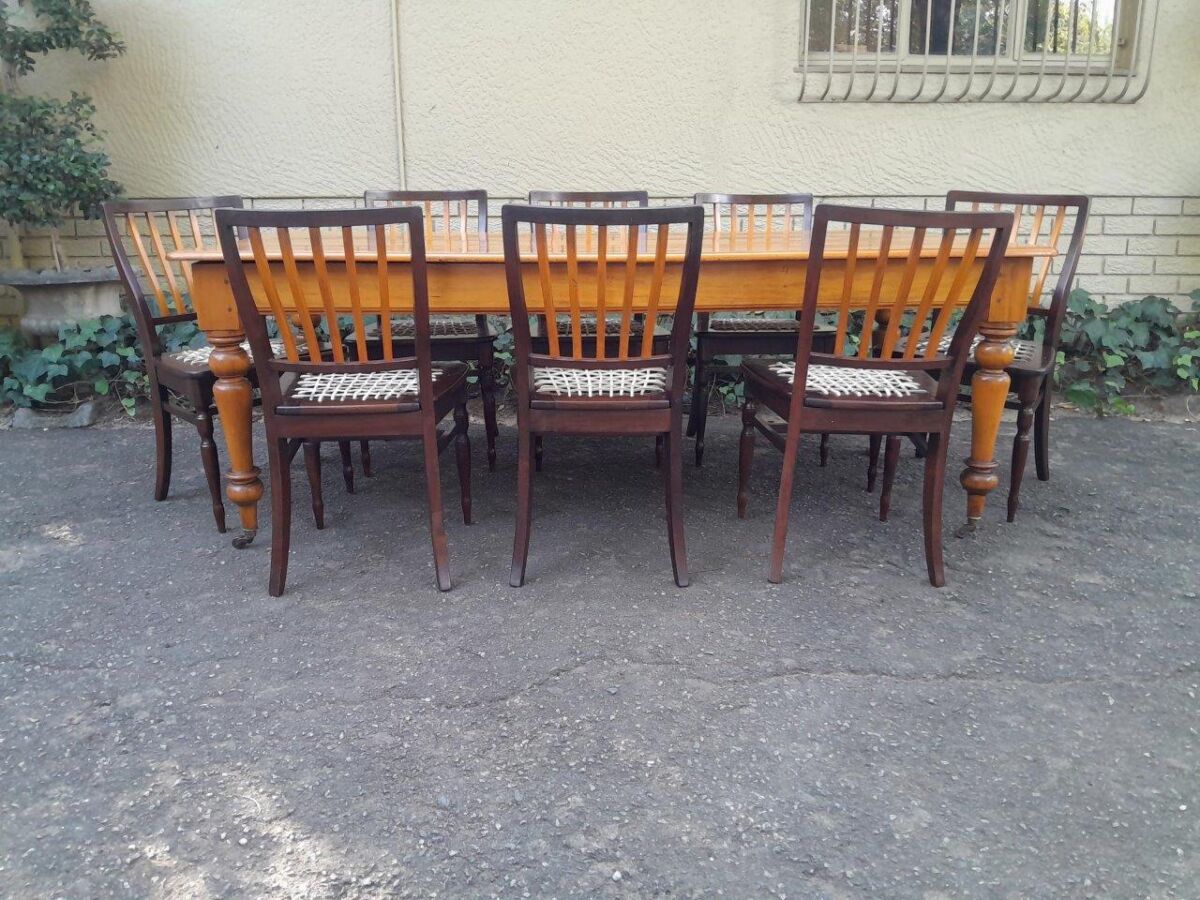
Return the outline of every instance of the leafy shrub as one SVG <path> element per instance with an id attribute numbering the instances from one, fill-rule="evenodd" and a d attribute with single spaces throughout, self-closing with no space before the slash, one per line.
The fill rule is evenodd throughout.
<path id="1" fill-rule="evenodd" d="M 134 324 L 128 316 L 104 316 L 61 328 L 56 342 L 40 348 L 28 345 L 19 331 L 0 331 L 0 400 L 19 406 L 51 409 L 69 407 L 95 396 L 115 396 L 129 415 L 134 413 L 137 399 L 147 395 L 148 382 Z M 162 329 L 161 338 L 166 352 L 203 344 L 203 337 L 193 323 L 182 323 Z"/>
<path id="2" fill-rule="evenodd" d="M 38 58 L 56 50 L 76 51 L 92 61 L 118 57 L 126 49 L 118 36 L 97 19 L 89 0 L 28 0 L 30 27 L 12 19 L 8 3 L 0 2 L 0 173 L 0 217 L 16 230 L 20 226 L 50 226 L 56 268 L 63 269 L 64 261 L 57 229 L 73 207 L 89 216 L 96 215 L 100 202 L 119 192 L 119 186 L 106 175 L 110 162 L 100 143 L 100 137 L 92 120 L 96 109 L 88 96 L 73 91 L 69 99 L 19 95 L 19 78 L 33 72 Z M 10 251 L 15 265 L 23 265 L 19 239 L 14 240 Z"/>
<path id="3" fill-rule="evenodd" d="M 1150 296 L 1109 308 L 1093 299 L 1087 292 L 1078 289 L 1070 295 L 1059 344 L 1055 380 L 1067 401 L 1100 415 L 1135 411 L 1128 395 L 1136 391 L 1153 394 L 1177 390 L 1200 390 L 1200 319 L 1195 313 L 1185 314 L 1164 297 Z M 1036 321 L 1035 332 L 1040 332 L 1041 320 Z M 1200 300 L 1200 290 L 1192 298 Z"/>

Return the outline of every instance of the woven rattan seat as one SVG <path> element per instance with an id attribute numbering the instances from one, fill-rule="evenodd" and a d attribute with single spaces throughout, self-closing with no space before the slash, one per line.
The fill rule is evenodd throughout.
<path id="1" fill-rule="evenodd" d="M 874 397 L 878 398 L 928 396 L 928 390 L 912 373 L 896 369 L 871 369 L 813 364 L 808 367 L 805 389 L 809 392 L 831 397 Z M 790 384 L 794 383 L 795 362 L 779 362 L 771 365 L 770 369 Z"/>
<path id="2" fill-rule="evenodd" d="M 285 415 L 373 412 L 414 412 L 420 409 L 418 390 L 418 370 L 414 368 L 373 372 L 303 373 L 297 376 L 288 390 L 278 411 Z M 435 406 L 442 396 L 464 381 L 468 367 L 458 363 L 432 369 Z"/>
<path id="3" fill-rule="evenodd" d="M 715 318 L 709 319 L 708 330 L 726 332 L 794 332 L 798 330 L 799 323 L 796 319 L 752 317 L 739 317 Z"/>
<path id="4" fill-rule="evenodd" d="M 627 398 L 661 394 L 666 390 L 668 379 L 668 369 L 658 367 L 621 369 L 582 369 L 559 367 L 540 367 L 532 369 L 532 385 L 535 393 L 577 398 L 610 397 L 622 397 Z"/>
<path id="5" fill-rule="evenodd" d="M 1039 361 L 1042 355 L 1042 345 L 1036 342 L 1024 340 L 1012 340 L 1015 350 L 1014 363 L 1026 363 Z M 948 353 L 954 336 L 953 331 L 938 342 L 938 352 L 942 354 Z M 924 338 L 917 343 L 917 354 L 924 354 L 928 346 L 928 338 Z M 982 335 L 976 335 L 971 344 L 969 353 L 973 354 L 974 350 L 983 339 Z"/>
<path id="6" fill-rule="evenodd" d="M 170 366 L 188 374 L 198 375 L 209 372 L 209 361 L 214 349 L 212 345 L 207 344 L 199 347 L 189 348 L 169 354 L 163 354 L 161 360 Z M 273 353 L 278 357 L 284 356 L 286 351 L 282 341 L 271 341 Z M 240 346 L 253 361 L 253 355 L 249 342 L 244 340 Z M 307 348 L 302 340 L 297 340 L 298 353 L 307 353 Z"/>
<path id="7" fill-rule="evenodd" d="M 293 399 L 326 402 L 377 400 L 388 400 L 406 396 L 415 396 L 418 389 L 418 374 L 415 368 L 397 371 L 340 373 L 301 374 L 290 394 Z M 440 370 L 434 370 L 434 378 L 440 374 Z"/>
<path id="8" fill-rule="evenodd" d="M 456 319 L 446 319 L 430 319 L 430 335 L 431 339 L 444 338 L 479 338 L 490 340 L 493 336 L 489 330 L 482 335 L 474 320 Z M 411 339 L 415 338 L 415 323 L 410 319 L 402 319 L 392 323 L 391 331 L 394 338 Z M 377 341 L 381 338 L 378 326 L 368 326 L 365 330 L 366 340 Z M 356 338 L 352 333 L 347 340 L 352 343 Z"/>
<path id="9" fill-rule="evenodd" d="M 594 337 L 597 333 L 597 321 L 593 319 L 580 319 L 580 332 L 583 337 Z M 621 323 L 619 319 L 610 319 L 605 321 L 605 335 L 609 337 L 619 336 L 621 331 Z M 558 320 L 558 331 L 561 336 L 571 337 L 572 332 L 572 325 L 569 318 L 561 317 Z M 639 319 L 630 319 L 630 334 L 641 336 L 644 331 L 644 322 Z M 531 333 L 535 337 L 541 335 L 541 321 L 540 317 Z M 668 334 L 668 330 L 656 328 L 655 334 Z"/>

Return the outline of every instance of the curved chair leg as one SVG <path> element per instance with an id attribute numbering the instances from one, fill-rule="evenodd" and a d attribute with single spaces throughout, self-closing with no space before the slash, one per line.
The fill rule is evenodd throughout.
<path id="1" fill-rule="evenodd" d="M 932 434 L 929 438 L 928 451 L 925 461 L 923 492 L 923 525 L 924 547 L 930 584 L 941 588 L 945 583 L 942 538 L 942 503 L 948 444 L 945 434 Z"/>
<path id="2" fill-rule="evenodd" d="M 318 442 L 306 441 L 303 445 L 304 462 L 310 489 L 312 509 L 316 528 L 320 530 L 324 528 L 324 511 L 321 478 L 320 446 Z M 349 448 L 347 442 L 341 442 L 339 446 L 345 446 L 347 453 Z"/>
<path id="3" fill-rule="evenodd" d="M 213 439 L 213 422 L 207 406 L 196 403 L 197 416 L 196 425 L 200 438 L 200 454 L 209 492 L 213 514 L 219 533 L 225 533 L 226 529 L 224 504 L 222 496 L 220 467 L 215 443 Z"/>
<path id="4" fill-rule="evenodd" d="M 466 405 L 462 404 L 455 408 L 454 415 L 456 430 L 455 449 L 460 491 L 460 497 L 464 523 L 468 525 L 472 524 L 471 471 L 471 455 L 468 431 L 470 418 Z"/>
<path id="5" fill-rule="evenodd" d="M 1037 477 L 1039 481 L 1048 481 L 1050 477 L 1049 446 L 1049 437 L 1051 390 L 1051 386 L 1047 377 L 1043 387 L 1041 400 L 1037 408 L 1034 424 L 1034 440 L 1035 462 Z"/>
<path id="6" fill-rule="evenodd" d="M 1018 385 L 1018 397 L 1017 430 L 1014 438 L 1010 469 L 1010 486 L 1007 501 L 1007 522 L 1014 522 L 1019 503 L 1019 497 L 1030 444 L 1030 434 L 1036 416 L 1038 399 L 1038 384 L 1026 382 Z"/>
<path id="7" fill-rule="evenodd" d="M 422 438 L 424 457 L 424 472 L 427 496 L 431 538 L 434 556 L 436 580 L 439 590 L 448 591 L 451 587 L 448 556 L 448 540 L 445 532 L 441 491 L 437 432 L 432 424 L 427 426 L 426 431 Z"/>
<path id="8" fill-rule="evenodd" d="M 878 467 L 882 437 L 881 435 L 869 435 L 869 453 L 866 488 L 866 492 L 873 492 L 876 484 Z"/>
<path id="9" fill-rule="evenodd" d="M 826 467 L 829 459 L 829 441 L 830 435 L 827 433 L 822 433 L 820 437 L 819 464 L 822 467 Z"/>
<path id="10" fill-rule="evenodd" d="M 156 471 L 154 497 L 156 501 L 164 501 L 168 495 L 172 470 L 172 418 L 161 399 L 156 399 L 153 408 L 153 418 L 155 429 L 156 451 Z"/>
<path id="11" fill-rule="evenodd" d="M 879 518 L 881 522 L 887 522 L 890 512 L 892 489 L 899 457 L 901 442 L 900 436 L 895 435 L 887 435 L 884 456 L 883 481 L 881 489 L 879 509 Z"/>
<path id="12" fill-rule="evenodd" d="M 542 472 L 543 460 L 543 440 L 542 435 L 537 435 L 534 440 L 535 471 Z"/>
<path id="13" fill-rule="evenodd" d="M 516 524 L 509 584 L 514 587 L 522 586 L 525 578 L 531 529 L 533 457 L 535 452 L 533 446 L 533 436 L 522 426 L 519 431 L 518 444 L 518 462 Z"/>
<path id="14" fill-rule="evenodd" d="M 908 435 L 908 437 L 914 448 L 914 456 L 919 459 L 924 459 L 927 454 L 928 444 L 927 435 L 920 433 L 913 433 Z"/>
<path id="15" fill-rule="evenodd" d="M 354 472 L 351 454 L 350 441 L 339 441 L 338 445 L 341 459 L 342 471 L 347 493 L 355 494 Z M 363 452 L 364 474 L 368 474 L 366 471 L 369 459 L 369 453 Z M 362 441 L 361 446 L 366 447 L 368 442 Z"/>
<path id="16" fill-rule="evenodd" d="M 679 587 L 687 587 L 689 583 L 682 504 L 682 456 L 681 423 L 677 422 L 673 431 L 664 435 L 664 447 L 667 459 L 667 471 L 665 476 L 667 521 L 670 553 L 675 583 Z"/>
<path id="17" fill-rule="evenodd" d="M 290 460 L 285 440 L 270 440 L 268 444 L 268 458 L 271 486 L 272 510 L 272 536 L 269 583 L 270 596 L 281 596 L 286 582 L 290 544 L 291 502 Z"/>
<path id="18" fill-rule="evenodd" d="M 495 470 L 497 460 L 496 443 L 498 432 L 493 346 L 489 342 L 480 354 L 479 368 L 480 387 L 484 419 L 488 466 L 490 472 Z"/>
<path id="19" fill-rule="evenodd" d="M 737 502 L 737 514 L 740 519 L 746 518 L 748 502 L 748 486 L 755 444 L 755 423 L 757 408 L 753 399 L 747 394 L 742 411 L 742 429 L 739 441 L 739 456 Z"/>
<path id="20" fill-rule="evenodd" d="M 373 476 L 369 442 L 365 440 L 360 441 L 360 453 L 364 476 L 369 478 Z M 352 489 L 350 492 L 353 493 Z"/>
<path id="21" fill-rule="evenodd" d="M 655 468 L 661 468 L 662 464 L 665 443 L 663 435 L 657 435 L 655 439 Z"/>

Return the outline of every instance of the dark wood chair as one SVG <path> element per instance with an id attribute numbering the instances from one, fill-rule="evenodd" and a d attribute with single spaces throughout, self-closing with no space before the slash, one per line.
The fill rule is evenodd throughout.
<path id="1" fill-rule="evenodd" d="M 613 436 L 644 435 L 663 439 L 668 462 L 665 481 L 668 536 L 675 581 L 682 588 L 688 581 L 682 510 L 681 424 L 688 344 L 699 269 L 704 213 L 700 207 L 618 208 L 591 209 L 508 205 L 501 212 L 511 316 L 516 340 L 514 365 L 519 436 L 517 517 L 510 582 L 514 587 L 524 583 L 531 526 L 534 440 L 544 434 Z M 525 291 L 525 268 L 535 259 L 543 312 L 553 322 L 562 310 L 570 321 L 567 335 L 549 328 L 546 353 L 534 351 Z M 633 334 L 635 307 L 655 323 L 662 308 L 672 309 L 672 326 L 668 353 L 656 353 L 652 333 Z M 671 226 L 686 232 L 672 250 L 683 255 L 675 303 L 663 298 Z M 604 331 L 611 313 L 617 322 L 616 353 L 610 353 L 606 341 L 584 342 L 584 321 L 594 319 L 597 332 Z M 581 252 L 595 288 L 594 305 L 581 298 Z M 529 225 L 531 252 L 524 263 L 520 253 L 519 227 Z M 562 251 L 552 250 L 550 230 L 563 228 Z M 595 251 L 581 251 L 580 230 L 588 233 L 582 243 Z M 639 258 L 652 253 L 652 261 L 639 265 Z M 552 270 L 551 255 L 560 266 Z"/>
<path id="2" fill-rule="evenodd" d="M 716 364 L 715 360 L 726 355 L 753 356 L 790 356 L 795 350 L 800 313 L 791 318 L 767 317 L 750 313 L 722 314 L 698 313 L 697 318 L 692 392 L 686 435 L 695 438 L 695 465 L 702 466 L 709 397 L 717 376 L 722 372 L 737 371 L 736 367 Z M 786 232 L 812 230 L 813 195 L 803 193 L 754 194 L 697 193 L 693 201 L 710 212 L 710 230 L 705 243 L 714 250 L 738 246 L 738 236 L 754 234 L 757 242 L 768 247 L 772 236 Z M 826 353 L 832 346 L 833 329 L 817 325 L 814 334 L 814 350 Z M 822 439 L 821 465 L 827 462 L 827 441 Z"/>
<path id="3" fill-rule="evenodd" d="M 325 440 L 412 440 L 421 441 L 437 583 L 442 591 L 450 588 L 447 539 L 444 531 L 438 457 L 451 442 L 455 443 L 464 522 L 471 523 L 471 510 L 466 365 L 457 362 L 433 368 L 422 209 L 414 206 L 378 209 L 281 211 L 220 209 L 215 213 L 217 229 L 238 311 L 250 343 L 262 395 L 272 494 L 272 543 L 269 590 L 274 597 L 283 593 L 287 572 L 291 517 L 291 462 L 299 446 Z M 394 354 L 392 304 L 401 305 L 402 297 L 393 298 L 387 270 L 389 255 L 410 258 L 412 309 L 398 311 L 414 320 L 413 356 L 399 357 Z M 380 308 L 382 360 L 368 359 L 362 296 L 377 296 Z M 354 353 L 348 353 L 339 340 L 330 341 L 330 355 L 305 349 L 320 346 L 319 329 L 335 334 L 348 306 L 355 338 Z M 236 229 L 245 229 L 260 288 L 258 299 L 249 286 Z M 320 300 L 307 295 L 295 262 L 301 254 L 311 259 Z M 269 232 L 278 246 L 283 266 L 270 264 L 263 233 Z M 268 335 L 268 321 L 277 327 L 282 351 L 277 353 Z M 319 482 L 319 454 L 306 455 L 306 463 Z M 453 427 L 442 432 L 437 425 L 452 412 Z M 332 279 L 328 260 L 346 261 Z M 290 296 L 293 312 L 283 305 L 282 296 Z"/>
<path id="4" fill-rule="evenodd" d="M 1029 298 L 1029 316 L 1045 321 L 1040 340 L 1015 339 L 1015 358 L 1006 370 L 1011 379 L 1011 391 L 1005 407 L 1017 410 L 1017 430 L 1013 442 L 1006 520 L 1015 521 L 1032 430 L 1037 479 L 1049 480 L 1049 414 L 1058 342 L 1085 237 L 1090 200 L 1086 196 L 953 191 L 947 195 L 947 209 L 1003 210 L 1015 216 L 1011 244 L 1030 246 L 1049 244 L 1058 247 L 1065 238 L 1068 243 L 1047 301 L 1046 291 L 1050 284 L 1054 258 L 1044 257 L 1036 267 Z M 967 388 L 977 368 L 973 352 L 978 337 L 974 339 L 961 383 Z M 960 399 L 969 399 L 970 392 L 960 393 Z M 950 336 L 941 338 L 942 345 L 948 345 Z M 890 488 L 885 477 L 884 492 Z"/>
<path id="5" fill-rule="evenodd" d="M 488 226 L 488 196 L 485 190 L 429 191 L 402 191 L 374 190 L 364 192 L 366 207 L 413 205 L 423 207 L 427 247 L 436 233 L 440 235 L 444 246 L 467 249 L 471 232 L 477 235 L 479 244 L 486 241 Z M 431 322 L 431 351 L 433 361 L 470 362 L 476 366 L 483 409 L 489 470 L 494 470 L 496 463 L 496 439 L 498 434 L 494 358 L 494 342 L 496 335 L 490 326 L 486 315 L 476 315 L 473 322 L 455 317 L 441 317 Z M 411 355 L 415 331 L 413 320 L 399 319 L 393 323 L 394 351 L 399 356 Z M 382 348 L 377 323 L 368 330 L 368 351 L 372 358 L 380 358 Z M 369 446 L 362 446 L 364 471 L 370 475 Z"/>
<path id="6" fill-rule="evenodd" d="M 527 196 L 530 205 L 566 208 L 616 208 L 649 207 L 649 194 L 643 190 L 613 191 L 585 191 L 531 190 Z M 546 318 L 542 315 L 534 314 L 531 333 L 531 346 L 534 353 L 543 354 L 548 353 L 549 343 Z M 596 331 L 598 324 L 593 318 L 582 322 L 583 351 L 585 356 L 595 356 Z M 605 322 L 605 337 L 606 355 L 612 357 L 617 355 L 620 322 L 614 321 Z M 670 333 L 654 322 L 655 353 L 665 353 L 669 344 Z M 550 228 L 549 235 L 552 252 L 562 250 L 563 231 Z M 644 315 L 636 314 L 631 324 L 633 338 L 640 339 L 645 323 Z M 572 326 L 568 318 L 560 315 L 556 323 L 561 341 L 568 335 Z M 539 436 L 535 445 L 535 470 L 541 471 L 544 460 L 543 442 Z M 590 253 L 596 250 L 587 243 L 595 240 L 595 229 L 585 229 L 583 251 Z M 662 443 L 655 442 L 655 465 L 661 465 Z"/>
<path id="7" fill-rule="evenodd" d="M 1012 227 L 1012 216 L 1004 213 L 936 212 L 875 209 L 822 205 L 816 211 L 794 362 L 769 363 L 753 360 L 742 365 L 746 394 L 740 450 L 737 504 L 739 518 L 746 515 L 748 482 L 757 430 L 784 454 L 768 577 L 773 583 L 781 580 L 797 451 L 802 433 L 841 433 L 895 436 L 913 433 L 928 434 L 923 495 L 924 546 L 930 583 L 937 587 L 945 583 L 941 538 L 941 506 L 948 444 L 958 385 L 974 335 L 987 310 Z M 834 351 L 830 354 L 813 353 L 812 344 L 819 296 L 840 296 Z M 863 321 L 870 324 L 850 341 L 852 292 L 856 280 L 872 283 Z M 939 349 L 956 309 L 946 298 L 971 297 L 946 350 Z M 905 268 L 897 284 L 885 279 L 887 256 L 905 254 Z M 869 332 L 878 310 L 890 313 L 885 333 L 875 341 Z M 863 243 L 879 247 L 875 262 L 858 263 Z M 758 416 L 760 406 L 784 419 L 782 427 L 769 424 Z M 933 261 L 921 258 L 924 247 L 937 248 Z M 830 223 L 849 226 L 848 232 L 830 232 Z M 887 504 L 881 500 L 881 518 L 887 518 Z M 953 255 L 956 239 L 962 247 L 961 255 Z M 931 339 L 919 350 L 923 332 Z M 886 462 L 895 468 L 894 451 Z"/>
<path id="8" fill-rule="evenodd" d="M 242 199 L 236 195 L 145 200 L 109 201 L 103 204 L 105 230 L 136 326 L 146 370 L 156 439 L 155 501 L 164 501 L 168 495 L 172 471 L 172 420 L 177 418 L 195 427 L 200 437 L 200 455 L 209 490 L 213 515 L 219 532 L 226 530 L 219 461 L 213 435 L 213 418 L 217 413 L 213 400 L 214 376 L 207 365 L 211 346 L 165 353 L 158 328 L 196 320 L 191 304 L 191 269 L 168 260 L 169 251 L 217 246 L 210 215 L 215 206 L 242 207 Z"/>

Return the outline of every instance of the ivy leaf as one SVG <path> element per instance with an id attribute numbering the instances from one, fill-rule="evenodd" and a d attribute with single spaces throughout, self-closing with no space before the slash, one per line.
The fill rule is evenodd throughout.
<path id="1" fill-rule="evenodd" d="M 93 387 L 96 393 L 103 396 L 108 394 L 110 389 L 109 381 L 104 377 L 96 379 L 93 383 Z"/>
<path id="2" fill-rule="evenodd" d="M 49 362 L 56 362 L 61 358 L 65 349 L 62 344 L 52 344 L 42 349 L 41 354 L 43 358 Z"/>
<path id="3" fill-rule="evenodd" d="M 1170 354 L 1168 350 L 1162 348 L 1152 351 L 1136 351 L 1134 355 L 1145 370 L 1151 370 L 1165 367 L 1169 364 Z"/>
<path id="4" fill-rule="evenodd" d="M 1095 319 L 1083 323 L 1082 330 L 1093 345 L 1100 346 L 1104 338 L 1106 330 L 1105 324 L 1099 320 Z"/>
<path id="5" fill-rule="evenodd" d="M 23 389 L 24 395 L 39 403 L 44 402 L 51 389 L 50 383 L 41 383 L 39 384 L 26 384 Z"/>
<path id="6" fill-rule="evenodd" d="M 98 358 L 101 365 L 106 368 L 119 366 L 121 362 L 121 356 L 117 353 L 109 351 L 102 351 L 98 354 Z"/>
<path id="7" fill-rule="evenodd" d="M 1069 402 L 1086 409 L 1095 409 L 1098 399 L 1096 388 L 1092 384 L 1085 382 L 1078 382 L 1069 386 L 1064 394 Z"/>

